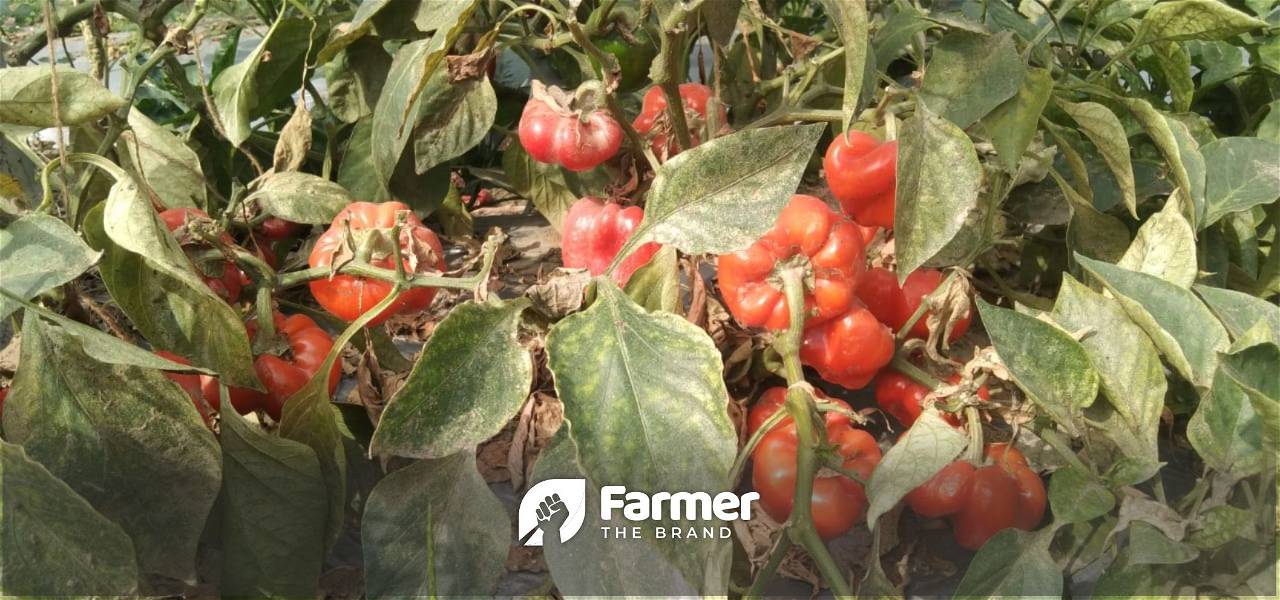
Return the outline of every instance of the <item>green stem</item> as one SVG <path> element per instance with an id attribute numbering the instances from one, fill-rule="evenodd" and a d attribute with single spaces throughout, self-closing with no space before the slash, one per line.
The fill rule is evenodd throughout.
<path id="1" fill-rule="evenodd" d="M 775 345 L 784 362 L 788 384 L 786 407 L 795 424 L 797 436 L 796 455 L 796 487 L 794 492 L 792 510 L 787 526 L 812 557 L 836 597 L 852 597 L 852 590 L 819 535 L 812 519 L 812 500 L 814 479 L 819 467 L 816 449 L 823 444 L 824 431 L 814 425 L 815 408 L 813 396 L 807 387 L 798 355 L 803 334 L 804 314 L 804 295 L 803 269 L 790 267 L 780 270 L 785 295 L 788 303 L 790 320 L 788 329 L 775 341 Z"/>
<path id="2" fill-rule="evenodd" d="M 473 289 L 487 280 L 495 259 L 497 249 L 505 235 L 497 234 L 489 237 L 482 249 L 483 256 L 480 270 L 474 275 L 466 277 L 456 277 L 415 275 L 403 283 L 405 288 L 424 287 L 458 289 Z M 399 280 L 395 270 L 376 267 L 366 263 L 352 261 L 343 265 L 338 269 L 338 273 L 382 280 L 396 284 Z M 276 283 L 277 289 L 285 289 L 299 285 L 311 280 L 329 277 L 332 272 L 331 267 L 315 267 L 278 275 Z"/>
<path id="3" fill-rule="evenodd" d="M 730 483 L 736 483 L 739 479 L 747 461 L 760 441 L 770 431 L 787 415 L 785 411 L 779 410 L 770 415 L 765 421 L 749 438 L 739 453 L 730 471 Z"/>
<path id="4" fill-rule="evenodd" d="M 890 364 L 891 368 L 925 386 L 932 390 L 937 388 L 942 385 L 942 382 L 926 371 L 913 364 L 904 356 L 900 354 L 896 354 Z"/>

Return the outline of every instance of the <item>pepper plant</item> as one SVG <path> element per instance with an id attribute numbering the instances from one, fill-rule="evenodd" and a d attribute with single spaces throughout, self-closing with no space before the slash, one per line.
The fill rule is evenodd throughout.
<path id="1" fill-rule="evenodd" d="M 319 0 L 44 0 L 34 26 L 0 31 L 0 342 L 0 593 L 7 595 L 343 596 L 614 595 L 800 595 L 818 587 L 846 596 L 1276 595 L 1276 449 L 1280 422 L 1280 7 L 1272 0 Z M 691 510 L 654 512 L 659 496 L 759 495 L 734 521 Z M 602 509 L 615 485 L 639 495 L 646 521 L 619 521 Z M 582 498 L 525 494 L 552 480 L 581 482 Z"/>

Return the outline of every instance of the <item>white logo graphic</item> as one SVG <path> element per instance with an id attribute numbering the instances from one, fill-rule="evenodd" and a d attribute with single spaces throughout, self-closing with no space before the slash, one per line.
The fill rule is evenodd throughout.
<path id="1" fill-rule="evenodd" d="M 522 544 L 526 546 L 542 546 L 544 541 L 544 532 L 552 529 L 559 523 L 558 536 L 561 543 L 566 542 L 579 532 L 584 522 L 586 510 L 586 480 L 579 479 L 549 479 L 538 483 L 529 489 L 522 498 L 518 513 L 518 530 Z"/>

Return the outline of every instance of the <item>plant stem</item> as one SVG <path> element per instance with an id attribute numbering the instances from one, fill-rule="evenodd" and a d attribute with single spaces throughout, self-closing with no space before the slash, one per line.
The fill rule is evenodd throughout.
<path id="1" fill-rule="evenodd" d="M 804 294 L 803 269 L 788 266 L 780 271 L 790 315 L 790 323 L 785 333 L 777 338 L 775 345 L 784 362 L 788 385 L 786 408 L 796 427 L 797 443 L 796 487 L 794 493 L 792 510 L 788 523 L 788 529 L 806 549 L 815 562 L 836 597 L 852 597 L 851 588 L 820 537 L 813 522 L 811 510 L 814 479 L 819 467 L 816 449 L 822 442 L 822 432 L 817 431 L 814 422 L 815 409 L 813 396 L 807 387 L 798 355 L 803 332 L 804 316 Z"/>
<path id="2" fill-rule="evenodd" d="M 487 281 L 494 262 L 497 249 L 505 235 L 498 233 L 489 237 L 482 249 L 483 256 L 480 270 L 475 275 L 464 277 L 455 277 L 424 275 L 415 275 L 403 283 L 405 288 L 426 287 L 470 290 Z M 377 267 L 363 262 L 352 261 L 341 266 L 337 271 L 338 273 L 376 279 L 394 283 L 399 281 L 395 270 Z M 332 267 L 315 267 L 282 274 L 277 277 L 276 286 L 278 290 L 296 286 L 311 280 L 329 277 L 333 272 Z"/>
<path id="3" fill-rule="evenodd" d="M 933 390 L 942 385 L 942 382 L 926 371 L 911 363 L 906 357 L 899 353 L 895 355 L 890 364 L 891 368 L 914 380 L 918 383 Z"/>

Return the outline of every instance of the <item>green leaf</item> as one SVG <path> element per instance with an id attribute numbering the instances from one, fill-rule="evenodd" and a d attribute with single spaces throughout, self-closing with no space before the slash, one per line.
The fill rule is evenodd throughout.
<path id="1" fill-rule="evenodd" d="M 1151 44 L 1150 49 L 1157 65 L 1163 74 L 1165 83 L 1169 88 L 1174 110 L 1182 112 L 1190 109 L 1196 86 L 1192 78 L 1192 69 L 1191 58 L 1188 50 L 1182 42 L 1159 41 Z"/>
<path id="2" fill-rule="evenodd" d="M 256 48 L 242 61 L 226 69 L 211 84 L 212 103 L 217 109 L 222 128 L 233 145 L 240 146 L 251 136 L 253 120 L 264 115 L 292 91 L 302 84 L 302 73 L 313 29 L 313 22 L 302 18 L 285 18 L 286 11 L 281 11 Z M 270 65 L 266 70 L 260 67 L 268 61 Z"/>
<path id="3" fill-rule="evenodd" d="M 1139 327 L 1132 322 L 1116 300 L 1094 292 L 1064 272 L 1062 284 L 1052 314 L 1054 320 L 1066 330 L 1076 332 L 1087 331 L 1080 343 L 1097 373 L 1102 391 L 1119 418 L 1109 426 L 1100 428 L 1101 434 L 1117 446 L 1124 456 L 1135 459 L 1152 468 L 1158 464 L 1157 435 L 1167 387 L 1166 376 L 1155 347 Z"/>
<path id="4" fill-rule="evenodd" d="M 371 115 L 391 65 L 392 57 L 375 38 L 368 38 L 357 42 L 338 53 L 335 59 L 324 65 L 324 73 L 327 81 L 328 105 L 335 116 L 347 123 L 354 123 Z M 362 9 L 370 3 L 364 2 Z"/>
<path id="5" fill-rule="evenodd" d="M 371 117 L 363 117 L 355 124 L 348 139 L 338 171 L 336 179 L 339 185 L 346 189 L 353 197 L 367 199 L 371 201 L 385 201 L 391 199 L 391 193 L 388 186 L 388 181 L 380 176 L 373 167 L 371 136 L 373 126 Z"/>
<path id="6" fill-rule="evenodd" d="M 825 128 L 822 124 L 749 129 L 716 139 L 678 155 L 659 167 L 647 197 L 644 220 L 615 258 L 614 266 L 642 243 L 652 241 L 674 246 L 687 254 L 726 253 L 746 248 L 774 224 L 777 216 L 795 192 L 819 137 Z"/>
<path id="7" fill-rule="evenodd" d="M 134 595 L 138 579 L 138 572 L 131 540 L 120 527 L 100 514 L 71 488 L 25 454 L 20 446 L 0 440 L 0 593 L 8 597 L 33 597 Z"/>
<path id="8" fill-rule="evenodd" d="M 1018 385 L 1034 403 L 1073 435 L 1079 431 L 1078 419 L 1083 408 L 1092 404 L 1097 396 L 1099 377 L 1082 345 L 1059 328 L 1034 317 L 991 305 L 979 299 L 977 304 L 982 321 L 1001 360 L 1009 369 Z"/>
<path id="9" fill-rule="evenodd" d="M 316 454 L 303 444 L 265 433 L 236 413 L 230 402 L 223 402 L 221 413 L 221 439 L 223 468 L 223 484 L 220 503 L 222 564 L 220 591 L 224 596 L 239 597 L 261 596 L 302 598 L 315 595 L 324 561 L 324 534 L 327 515 L 324 481 Z"/>
<path id="10" fill-rule="evenodd" d="M 822 0 L 822 5 L 827 17 L 834 25 L 844 51 L 844 86 L 842 108 L 844 115 L 842 131 L 848 130 L 851 122 L 856 116 L 859 106 L 867 57 L 869 24 L 866 4 L 862 2 L 847 2 L 839 0 Z"/>
<path id="11" fill-rule="evenodd" d="M 113 185 L 106 201 L 92 209 L 84 225 L 86 239 L 105 254 L 100 272 L 109 292 L 138 329 L 157 348 L 170 351 L 191 360 L 193 364 L 213 370 L 229 385 L 261 389 L 252 361 L 253 357 L 246 332 L 238 314 L 204 284 L 179 246 L 132 181 L 122 180 Z"/>
<path id="12" fill-rule="evenodd" d="M 597 299 L 587 310 L 566 317 L 552 328 L 547 340 L 548 361 L 581 462 L 582 472 L 593 481 L 645 490 L 704 491 L 713 494 L 729 489 L 728 473 L 736 451 L 736 435 L 726 412 L 727 392 L 724 384 L 720 354 L 706 332 L 672 313 L 643 311 L 605 277 L 596 278 Z M 729 540 L 707 540 L 694 546 L 669 540 L 656 543 L 663 555 L 678 567 L 687 583 L 699 593 L 725 594 Z"/>
<path id="13" fill-rule="evenodd" d="M 1261 139 L 1275 143 L 1280 144 L 1280 99 L 1267 104 L 1267 111 L 1266 115 L 1257 127 L 1256 136 Z"/>
<path id="14" fill-rule="evenodd" d="M 1059 100 L 1057 104 L 1080 126 L 1081 130 L 1094 144 L 1108 165 L 1120 187 L 1124 204 L 1132 215 L 1136 216 L 1136 186 L 1130 156 L 1130 148 L 1123 125 L 1111 110 L 1100 104 L 1092 102 L 1072 103 Z"/>
<path id="15" fill-rule="evenodd" d="M 1246 393 L 1255 412 L 1261 418 L 1264 444 L 1264 451 L 1270 457 L 1274 457 L 1280 434 L 1280 379 L 1277 375 L 1275 366 L 1280 363 L 1280 348 L 1275 344 L 1265 343 L 1250 347 L 1229 355 L 1223 355 L 1221 366 L 1223 372 Z"/>
<path id="16" fill-rule="evenodd" d="M 898 148 L 895 227 L 900 279 L 927 262 L 950 243 L 965 225 L 969 213 L 977 208 L 982 180 L 982 170 L 972 142 L 959 127 L 921 107 L 903 127 Z"/>
<path id="17" fill-rule="evenodd" d="M 1250 30 L 1265 27 L 1265 22 L 1233 8 L 1227 4 L 1216 0 L 1176 0 L 1168 2 L 1158 2 L 1144 15 L 1133 43 L 1147 43 L 1155 41 L 1206 40 L 1225 39 Z"/>
<path id="18" fill-rule="evenodd" d="M 876 30 L 872 43 L 876 59 L 877 68 L 882 71 L 886 69 L 890 63 L 900 55 L 904 47 L 909 45 L 913 36 L 918 33 L 940 26 L 927 19 L 920 10 L 909 4 L 902 4 L 885 23 Z"/>
<path id="19" fill-rule="evenodd" d="M 1191 291 L 1150 275 L 1133 271 L 1076 254 L 1075 259 L 1086 270 L 1096 278 L 1115 296 L 1134 323 L 1143 329 L 1174 368 L 1186 379 L 1202 389 L 1209 388 L 1217 362 L 1217 353 L 1227 348 L 1228 338 L 1223 326 Z"/>
<path id="20" fill-rule="evenodd" d="M 1198 517 L 1199 527 L 1188 534 L 1184 542 L 1202 550 L 1208 550 L 1220 547 L 1236 538 L 1255 539 L 1254 530 L 1254 515 L 1252 511 L 1228 505 L 1220 505 L 1208 509 Z"/>
<path id="21" fill-rule="evenodd" d="M 1041 115 L 1051 95 L 1053 87 L 1053 80 L 1049 69 L 1029 68 L 1016 95 L 996 107 L 982 119 L 983 127 L 989 136 L 1002 166 L 1010 174 L 1016 173 L 1022 155 L 1035 137 Z"/>
<path id="22" fill-rule="evenodd" d="M 506 509 L 492 493 L 476 469 L 474 454 L 462 452 L 439 460 L 419 461 L 391 473 L 378 483 L 369 496 L 362 519 L 361 539 L 365 569 L 365 593 L 370 599 L 439 596 L 486 595 L 493 592 L 499 578 L 504 572 L 503 565 L 511 540 L 511 528 Z"/>
<path id="23" fill-rule="evenodd" d="M 1274 465 L 1274 457 L 1266 456 L 1263 443 L 1262 421 L 1255 412 L 1246 391 L 1219 368 L 1214 378 L 1212 388 L 1201 397 L 1195 412 L 1188 422 L 1186 432 L 1188 441 L 1208 466 L 1238 478 L 1246 477 L 1262 471 L 1269 461 Z"/>
<path id="24" fill-rule="evenodd" d="M 960 128 L 966 128 L 1018 93 L 1025 74 L 1025 66 L 1019 55 L 1010 31 L 991 36 L 963 31 L 953 31 L 942 38 L 933 48 L 919 93 L 920 99 L 930 112 L 949 120 Z"/>
<path id="25" fill-rule="evenodd" d="M 293 171 L 271 173 L 263 178 L 246 200 L 256 200 L 266 213 L 292 222 L 329 225 L 340 211 L 353 201 L 352 196 L 339 184 L 315 175 Z"/>
<path id="26" fill-rule="evenodd" d="M 624 291 L 639 305 L 649 311 L 664 311 L 674 313 L 681 308 L 680 272 L 677 253 L 673 247 L 663 246 L 646 264 L 635 271 L 625 284 Z"/>
<path id="27" fill-rule="evenodd" d="M 1197 251 L 1194 231 L 1183 215 L 1176 200 L 1168 200 L 1161 211 L 1151 216 L 1139 229 L 1132 243 L 1116 264 L 1120 267 L 1153 275 L 1184 288 L 1189 288 L 1198 276 Z"/>
<path id="28" fill-rule="evenodd" d="M 534 161 L 519 143 L 511 143 L 503 153 L 502 167 L 512 186 L 517 193 L 531 200 L 537 209 L 550 223 L 555 230 L 559 232 L 563 218 L 578 197 L 570 188 L 561 169 L 555 166 Z"/>
<path id="29" fill-rule="evenodd" d="M 317 64 L 326 64 L 340 52 L 362 38 L 374 28 L 374 18 L 384 9 L 395 4 L 392 0 L 367 0 L 360 3 L 350 21 L 342 31 L 337 31 L 326 43 L 320 51 L 317 57 Z"/>
<path id="30" fill-rule="evenodd" d="M 125 105 L 125 100 L 111 92 L 89 74 L 63 67 L 57 67 L 59 118 L 55 118 L 52 87 L 53 74 L 49 66 L 43 65 L 9 67 L 4 69 L 4 81 L 0 88 L 0 123 L 37 127 L 71 127 L 94 121 L 118 110 Z"/>
<path id="31" fill-rule="evenodd" d="M 1115 496 L 1091 474 L 1074 467 L 1065 467 L 1054 472 L 1050 479 L 1048 497 L 1055 521 L 1059 523 L 1079 523 L 1086 522 L 1109 513 L 1116 507 Z"/>
<path id="32" fill-rule="evenodd" d="M 1129 539 L 1128 556 L 1130 565 L 1163 564 L 1182 564 L 1195 559 L 1199 553 L 1194 547 L 1171 539 L 1155 526 L 1144 521 L 1134 521 L 1129 528 Z"/>
<path id="33" fill-rule="evenodd" d="M 887 451 L 871 476 L 866 491 L 870 504 L 867 514 L 868 528 L 875 529 L 881 515 L 889 511 L 909 492 L 927 481 L 940 470 L 952 462 L 967 446 L 967 437 L 940 417 L 935 410 L 925 410 L 906 433 Z"/>
<path id="34" fill-rule="evenodd" d="M 475 8 L 474 0 L 438 3 L 438 11 L 441 21 L 452 23 L 446 28 L 439 29 L 431 38 L 418 40 L 403 46 L 395 53 L 391 67 L 372 115 L 370 140 L 371 163 L 377 176 L 382 183 L 389 181 L 408 141 L 413 135 L 417 119 L 423 116 L 422 108 L 424 99 L 421 93 L 442 67 L 444 55 Z"/>
<path id="35" fill-rule="evenodd" d="M 1243 338 L 1248 331 L 1260 323 L 1267 334 L 1267 338 L 1274 343 L 1280 344 L 1280 310 L 1271 302 L 1237 291 L 1202 285 L 1195 285 L 1192 289 L 1198 294 L 1221 321 L 1234 339 Z"/>
<path id="36" fill-rule="evenodd" d="M 526 298 L 520 298 L 509 302 L 467 303 L 454 308 L 434 330 L 403 386 L 386 406 L 371 441 L 370 452 L 417 458 L 439 458 L 469 450 L 498 433 L 519 410 L 527 397 L 532 380 L 532 365 L 528 350 L 521 345 L 517 337 L 521 316 L 530 303 Z"/>
<path id="37" fill-rule="evenodd" d="M 189 207 L 194 208 L 203 208 L 207 205 L 206 183 L 199 158 L 194 151 L 168 129 L 157 124 L 137 109 L 131 109 L 128 116 L 129 130 L 121 134 L 119 153 L 122 165 L 129 169 L 152 189 L 167 208 Z"/>
<path id="38" fill-rule="evenodd" d="M 341 434 L 338 425 L 338 409 L 330 402 L 327 386 L 329 369 L 326 363 L 306 385 L 287 399 L 284 406 L 279 432 L 282 437 L 308 446 L 317 456 L 327 496 L 325 504 L 326 516 L 322 530 L 325 555 L 333 545 L 341 532 L 344 521 L 347 495 L 346 484 L 347 462 Z M 339 337 L 335 342 L 335 347 L 345 346 L 350 337 Z"/>
<path id="39" fill-rule="evenodd" d="M 1062 575 L 1048 551 L 1048 546 L 1052 538 L 1052 529 L 1040 532 L 1026 532 L 1012 527 L 997 533 L 977 552 L 954 593 L 957 598 L 976 597 L 1024 596 L 1060 597 L 1063 589 Z"/>
<path id="40" fill-rule="evenodd" d="M 1170 168 L 1173 181 L 1177 187 L 1175 196 L 1181 199 L 1184 214 L 1192 225 L 1196 227 L 1204 208 L 1205 174 L 1205 162 L 1197 144 L 1184 125 L 1153 108 L 1147 100 L 1123 98 L 1119 101 L 1130 110 L 1164 157 Z"/>
<path id="41" fill-rule="evenodd" d="M 102 255 L 85 244 L 75 231 L 58 218 L 40 213 L 31 213 L 9 224 L 0 233 L 0 289 L 17 299 L 0 296 L 0 319 L 7 317 L 20 307 L 17 300 L 27 300 L 75 279 L 94 265 Z"/>
<path id="42" fill-rule="evenodd" d="M 1247 137 L 1227 137 L 1207 144 L 1201 149 L 1204 159 L 1206 171 L 1205 201 L 1206 205 L 1202 228 L 1212 224 L 1228 214 L 1249 209 L 1256 206 L 1270 203 L 1280 198 L 1280 144 L 1263 139 Z"/>
<path id="43" fill-rule="evenodd" d="M 196 547 L 219 488 L 221 474 L 218 447 L 187 394 L 158 371 L 130 366 L 102 364 L 85 353 L 78 339 L 49 324 L 35 312 L 27 312 L 23 325 L 20 365 L 3 410 L 5 438 L 24 447 L 27 453 L 90 502 L 98 511 L 122 527 L 133 540 L 140 571 L 181 579 L 193 577 Z"/>
<path id="44" fill-rule="evenodd" d="M 416 172 L 422 173 L 433 167 L 463 154 L 481 142 L 493 125 L 497 107 L 497 97 L 487 77 L 451 83 L 446 69 L 438 69 L 432 76 L 422 94 L 421 117 L 413 134 Z"/>

